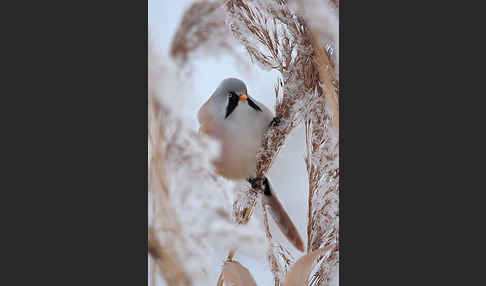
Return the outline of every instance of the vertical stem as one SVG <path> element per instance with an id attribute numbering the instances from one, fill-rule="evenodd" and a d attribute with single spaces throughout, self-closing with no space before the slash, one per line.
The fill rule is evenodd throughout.
<path id="1" fill-rule="evenodd" d="M 305 131 L 306 139 L 307 167 L 308 174 L 309 180 L 309 185 L 308 210 L 308 214 L 307 237 L 307 250 L 308 254 L 311 250 L 310 251 L 311 239 L 311 233 L 313 221 L 312 218 L 312 189 L 313 191 L 312 168 L 311 154 L 312 150 L 310 148 L 311 145 L 309 133 L 310 131 L 310 124 L 311 124 L 310 120 L 306 120 L 305 125 L 306 129 Z"/>
<path id="2" fill-rule="evenodd" d="M 263 216 L 264 220 L 265 231 L 267 239 L 271 242 L 272 236 L 270 232 L 269 224 L 268 219 L 267 211 L 262 199 Z"/>
<path id="3" fill-rule="evenodd" d="M 311 244 L 312 240 L 311 238 L 313 221 L 312 216 L 312 196 L 313 184 L 310 180 L 309 185 L 309 191 L 308 210 L 308 217 L 307 236 L 308 236 L 307 243 L 307 253 L 309 253 L 312 251 L 311 248 Z"/>
<path id="4" fill-rule="evenodd" d="M 223 284 L 223 280 L 222 271 L 218 279 L 217 286 L 222 286 Z"/>

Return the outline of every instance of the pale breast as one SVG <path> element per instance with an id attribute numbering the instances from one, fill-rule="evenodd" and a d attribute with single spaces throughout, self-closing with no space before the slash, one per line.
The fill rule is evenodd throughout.
<path id="1" fill-rule="evenodd" d="M 261 112 L 254 109 L 245 102 L 240 102 L 235 110 L 225 120 L 223 114 L 219 114 L 212 110 L 210 105 L 206 102 L 199 112 L 198 117 L 201 124 L 200 131 L 216 139 L 220 140 L 221 144 L 221 155 L 214 162 L 217 170 L 221 175 L 229 179 L 237 180 L 255 176 L 256 166 L 256 154 L 260 146 L 265 131 L 268 127 L 273 117 L 272 113 L 262 104 L 254 100 L 262 110 Z"/>
<path id="2" fill-rule="evenodd" d="M 223 176 L 232 179 L 244 179 L 255 176 L 256 168 L 256 154 L 261 144 L 265 132 L 273 116 L 267 111 L 260 112 L 250 107 L 242 101 L 235 110 L 224 122 L 224 134 L 222 137 L 222 155 L 219 161 L 219 169 Z"/>

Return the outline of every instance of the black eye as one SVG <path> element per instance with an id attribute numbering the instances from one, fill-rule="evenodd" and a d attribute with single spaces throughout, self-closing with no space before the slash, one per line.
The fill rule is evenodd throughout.
<path id="1" fill-rule="evenodd" d="M 227 105 L 225 119 L 232 113 L 238 104 L 239 98 L 234 92 L 230 92 L 229 94 L 228 92 L 228 103 Z"/>

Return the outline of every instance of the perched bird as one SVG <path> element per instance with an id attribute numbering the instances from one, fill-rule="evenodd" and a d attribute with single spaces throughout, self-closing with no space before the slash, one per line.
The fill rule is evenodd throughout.
<path id="1" fill-rule="evenodd" d="M 224 79 L 211 96 L 198 111 L 198 118 L 200 125 L 200 131 L 220 141 L 222 147 L 221 154 L 214 162 L 217 172 L 224 177 L 231 180 L 248 180 L 254 188 L 258 188 L 264 192 L 264 203 L 269 207 L 271 215 L 283 233 L 296 248 L 303 252 L 303 242 L 296 228 L 276 197 L 268 178 L 256 178 L 256 154 L 261 145 L 265 131 L 271 126 L 279 123 L 278 118 L 274 118 L 272 112 L 260 102 L 248 95 L 246 86 L 244 82 L 235 78 Z"/>

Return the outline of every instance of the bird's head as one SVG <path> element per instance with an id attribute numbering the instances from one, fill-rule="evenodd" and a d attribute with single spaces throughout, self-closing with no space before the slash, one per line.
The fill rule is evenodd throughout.
<path id="1" fill-rule="evenodd" d="M 234 78 L 228 78 L 223 80 L 219 87 L 219 92 L 220 102 L 224 98 L 225 105 L 226 111 L 225 118 L 227 118 L 237 107 L 240 102 L 245 102 L 253 108 L 258 111 L 262 111 L 252 100 L 248 95 L 246 86 L 244 82 L 238 79 Z"/>

